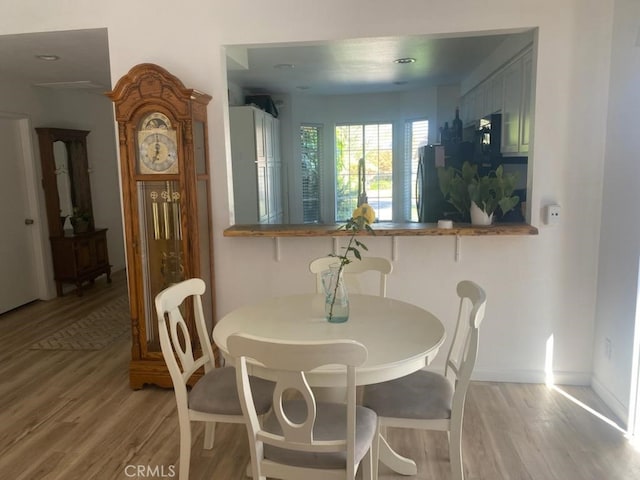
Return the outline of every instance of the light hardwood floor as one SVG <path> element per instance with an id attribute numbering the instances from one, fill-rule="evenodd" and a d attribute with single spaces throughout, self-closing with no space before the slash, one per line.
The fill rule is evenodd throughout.
<path id="1" fill-rule="evenodd" d="M 151 387 L 133 392 L 128 385 L 129 336 L 125 335 L 101 351 L 59 351 L 29 350 L 30 345 L 121 295 L 127 295 L 124 272 L 117 272 L 111 286 L 101 279 L 80 298 L 72 294 L 47 302 L 38 302 L 0 317 L 0 478 L 18 480 L 66 480 L 150 478 L 172 478 L 178 455 L 178 428 L 173 391 Z M 574 403 L 559 392 L 540 385 L 473 382 L 468 397 L 464 429 L 464 460 L 467 480 L 535 479 L 542 480 L 629 480 L 640 478 L 640 451 L 630 446 L 622 433 Z M 203 428 L 194 423 L 191 469 L 191 480 L 242 480 L 248 460 L 248 445 L 243 426 L 219 424 L 216 433 L 216 446 L 210 452 L 202 448 Z M 402 477 L 381 466 L 380 479 L 450 479 L 445 434 L 389 429 L 389 441 L 399 452 L 416 460 L 419 471 L 417 477 Z M 564 391 L 611 418 L 611 414 L 588 387 L 565 387 Z M 145 469 L 146 476 L 136 475 L 138 465 Z"/>

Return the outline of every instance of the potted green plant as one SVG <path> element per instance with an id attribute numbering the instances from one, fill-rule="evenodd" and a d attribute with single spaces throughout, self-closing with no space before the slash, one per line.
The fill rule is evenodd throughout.
<path id="1" fill-rule="evenodd" d="M 70 217 L 70 221 L 73 228 L 74 233 L 83 233 L 88 231 L 90 227 L 92 217 L 90 213 L 77 207 L 73 207 L 73 213 Z"/>
<path id="2" fill-rule="evenodd" d="M 473 225 L 488 225 L 492 223 L 495 211 L 499 208 L 503 216 L 519 203 L 519 197 L 513 194 L 517 179 L 516 174 L 505 174 L 502 165 L 482 177 L 478 173 L 478 166 L 465 161 L 460 170 L 450 167 L 438 167 L 437 171 L 440 189 L 445 199 L 455 207 L 466 218 L 470 218 Z"/>

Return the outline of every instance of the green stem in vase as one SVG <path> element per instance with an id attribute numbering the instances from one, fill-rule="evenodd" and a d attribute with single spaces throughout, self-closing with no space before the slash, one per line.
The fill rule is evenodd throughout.
<path id="1" fill-rule="evenodd" d="M 359 249 L 369 250 L 364 244 L 355 238 L 358 232 L 364 229 L 372 234 L 376 235 L 370 225 L 375 219 L 375 211 L 368 204 L 364 203 L 355 209 L 352 216 L 345 225 L 338 228 L 338 230 L 346 230 L 351 232 L 349 242 L 343 255 L 333 255 L 340 259 L 340 264 L 333 288 L 333 294 L 330 305 L 328 318 L 330 321 L 333 317 L 333 313 L 338 290 L 340 283 L 340 277 L 343 271 L 345 265 L 349 264 L 352 261 L 347 257 L 351 251 L 354 257 L 359 260 L 362 258 Z"/>
<path id="2" fill-rule="evenodd" d="M 330 321 L 333 317 L 333 311 L 335 303 L 337 296 L 338 288 L 340 284 L 340 280 L 343 269 L 346 264 L 350 263 L 350 260 L 345 256 L 341 258 L 339 269 L 338 269 L 335 281 L 335 285 L 330 307 L 329 316 Z M 356 232 L 355 230 L 349 241 L 347 248 L 347 252 L 350 251 L 354 238 Z"/>

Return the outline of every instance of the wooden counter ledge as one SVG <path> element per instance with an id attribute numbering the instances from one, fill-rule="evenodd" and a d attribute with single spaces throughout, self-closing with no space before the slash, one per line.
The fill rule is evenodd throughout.
<path id="1" fill-rule="evenodd" d="M 489 226 L 473 226 L 469 224 L 454 224 L 452 229 L 437 228 L 436 224 L 420 223 L 400 223 L 383 222 L 372 225 L 376 236 L 438 236 L 449 235 L 472 236 L 499 235 L 538 235 L 538 229 L 530 224 L 512 223 L 496 224 Z M 293 237 L 346 236 L 351 234 L 337 229 L 339 225 L 300 224 L 291 225 L 256 224 L 248 225 L 234 225 L 224 230 L 224 237 Z M 360 235 L 367 235 L 365 232 Z"/>

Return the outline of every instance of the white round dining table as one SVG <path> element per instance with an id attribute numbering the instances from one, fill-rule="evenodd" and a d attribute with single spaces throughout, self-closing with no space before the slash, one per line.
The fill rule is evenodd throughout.
<path id="1" fill-rule="evenodd" d="M 349 296 L 350 306 L 349 319 L 343 323 L 328 323 L 324 313 L 324 296 L 320 294 L 300 294 L 272 298 L 233 310 L 218 321 L 213 330 L 213 340 L 229 364 L 234 362 L 228 355 L 227 340 L 231 334 L 239 332 L 273 339 L 307 341 L 341 339 L 352 339 L 361 343 L 368 349 L 368 357 L 365 363 L 356 369 L 356 380 L 358 385 L 377 383 L 401 377 L 421 369 L 432 361 L 445 339 L 445 330 L 441 321 L 431 313 L 415 305 L 391 298 L 354 294 Z M 305 374 L 310 387 L 330 387 L 329 391 L 344 386 L 344 367 L 326 366 Z M 397 472 L 406 475 L 414 475 L 418 472 L 415 462 L 396 453 L 388 444 L 385 438 L 380 437 L 380 462 Z M 256 365 L 250 365 L 250 374 L 269 379 L 269 372 Z"/>
<path id="2" fill-rule="evenodd" d="M 233 310 L 218 321 L 213 330 L 213 340 L 227 360 L 233 360 L 228 357 L 227 338 L 233 333 L 238 332 L 280 340 L 308 341 L 342 339 L 357 340 L 368 349 L 368 359 L 356 372 L 357 385 L 377 383 L 405 376 L 427 366 L 435 356 L 445 339 L 445 330 L 441 321 L 431 313 L 415 305 L 395 299 L 366 295 L 349 295 L 350 309 L 349 319 L 343 323 L 331 323 L 326 320 L 324 312 L 324 296 L 320 294 L 299 294 L 272 298 Z M 336 366 L 326 366 L 307 374 L 307 380 L 312 387 L 338 387 L 344 384 L 344 369 Z M 252 374 L 262 376 L 267 374 L 254 367 Z"/>

